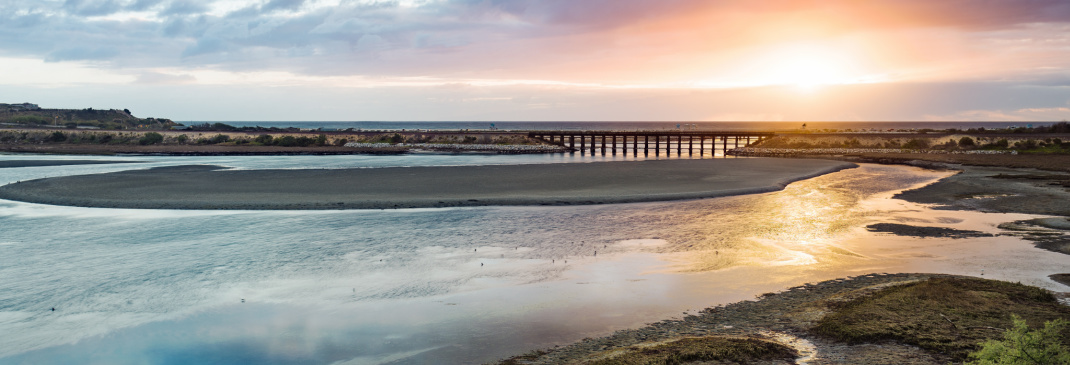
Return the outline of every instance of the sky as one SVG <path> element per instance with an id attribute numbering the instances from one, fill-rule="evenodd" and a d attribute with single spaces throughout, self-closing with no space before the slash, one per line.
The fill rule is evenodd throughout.
<path id="1" fill-rule="evenodd" d="M 168 118 L 180 121 L 766 121 L 1056 121 L 1070 118 L 1070 2 L 1063 0 L 752 0 L 153 0 L 0 0 L 0 103 L 34 102 L 46 108 L 130 109 L 135 116 Z"/>

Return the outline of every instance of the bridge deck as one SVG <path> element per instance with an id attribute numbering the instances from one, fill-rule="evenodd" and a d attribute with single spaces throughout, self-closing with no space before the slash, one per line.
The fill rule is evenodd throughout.
<path id="1" fill-rule="evenodd" d="M 705 136 L 715 136 L 719 137 L 724 136 L 733 137 L 737 136 L 766 137 L 771 137 L 776 134 L 772 132 L 732 131 L 621 131 L 605 130 L 601 131 L 593 130 L 572 131 L 564 130 L 547 130 L 545 131 L 529 131 L 528 134 L 533 137 L 540 136 L 618 136 L 692 136 L 696 137 Z"/>
<path id="2" fill-rule="evenodd" d="M 690 157 L 697 149 L 700 157 L 705 155 L 707 150 L 715 157 L 720 146 L 721 156 L 728 155 L 730 145 L 736 148 L 753 144 L 775 135 L 771 132 L 729 131 L 579 131 L 554 130 L 556 131 L 530 131 L 528 136 L 553 144 L 567 147 L 574 151 L 584 152 L 589 150 L 593 155 L 599 148 L 604 155 L 608 150 L 615 155 L 619 149 L 626 154 L 630 148 L 633 154 L 638 154 L 641 149 L 646 156 L 652 149 L 656 157 L 660 155 L 660 151 L 665 150 L 668 157 L 674 145 L 678 156 L 682 156 L 685 149 Z"/>

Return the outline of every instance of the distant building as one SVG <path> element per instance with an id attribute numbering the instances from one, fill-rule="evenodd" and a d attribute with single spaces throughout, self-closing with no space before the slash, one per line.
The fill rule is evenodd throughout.
<path id="1" fill-rule="evenodd" d="M 37 104 L 27 103 L 23 103 L 19 104 L 0 104 L 0 107 L 5 107 L 9 109 L 26 110 L 38 110 L 41 108 Z"/>

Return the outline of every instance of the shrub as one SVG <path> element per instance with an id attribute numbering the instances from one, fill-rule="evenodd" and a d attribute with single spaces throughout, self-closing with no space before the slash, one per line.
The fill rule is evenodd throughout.
<path id="1" fill-rule="evenodd" d="M 254 140 L 254 142 L 258 143 L 265 146 L 270 145 L 274 142 L 272 136 L 270 135 L 264 134 L 257 136 Z"/>
<path id="2" fill-rule="evenodd" d="M 309 137 L 303 136 L 296 138 L 295 143 L 297 146 L 302 147 L 306 147 L 311 145 L 316 142 L 315 141 L 314 139 Z"/>
<path id="3" fill-rule="evenodd" d="M 1045 322 L 1044 328 L 1030 331 L 1025 320 L 1013 314 L 1013 328 L 1005 331 L 1003 340 L 990 340 L 981 344 L 982 348 L 970 354 L 970 358 L 977 359 L 969 364 L 986 365 L 1011 365 L 1025 364 L 1045 365 L 1070 364 L 1070 349 L 1064 343 L 1062 332 L 1067 326 L 1068 322 L 1061 318 Z"/>
<path id="4" fill-rule="evenodd" d="M 152 132 L 147 132 L 141 139 L 140 137 L 139 143 L 142 145 L 148 145 L 157 144 L 162 142 L 164 138 L 160 133 Z"/>
<path id="5" fill-rule="evenodd" d="M 1009 147 L 1009 141 L 1006 139 L 1000 139 L 995 142 L 983 145 L 984 148 L 995 149 L 1005 149 Z"/>
<path id="6" fill-rule="evenodd" d="M 314 144 L 317 146 L 325 146 L 327 143 L 327 136 L 323 134 L 321 134 L 316 137 Z"/>
<path id="7" fill-rule="evenodd" d="M 210 141 L 211 143 L 216 144 L 228 142 L 230 139 L 229 135 L 219 134 L 215 135 Z"/>
<path id="8" fill-rule="evenodd" d="M 179 143 L 185 143 L 187 142 L 189 138 L 187 135 L 183 134 L 182 134 L 178 136 L 174 139 Z"/>
<path id="9" fill-rule="evenodd" d="M 911 140 L 903 144 L 901 148 L 910 149 L 927 149 L 930 145 L 928 141 L 923 139 L 911 139 Z"/>
<path id="10" fill-rule="evenodd" d="M 67 135 L 62 132 L 58 131 L 55 131 L 50 135 L 49 140 L 53 142 L 62 142 L 67 140 Z"/>
<path id="11" fill-rule="evenodd" d="M 1014 146 L 1018 149 L 1027 150 L 1036 149 L 1038 146 L 1037 141 L 1030 139 L 1026 139 L 1028 140 L 1016 142 Z"/>
<path id="12" fill-rule="evenodd" d="M 1049 133 L 1070 133 L 1070 124 L 1066 121 L 1061 121 L 1063 122 L 1056 123 L 1049 127 L 1048 130 Z"/>
<path id="13" fill-rule="evenodd" d="M 349 142 L 348 139 L 344 138 L 336 140 L 334 142 L 335 147 L 336 146 L 343 146 Z"/>
<path id="14" fill-rule="evenodd" d="M 295 137 L 287 135 L 288 136 L 284 136 L 277 139 L 276 143 L 278 146 L 289 147 L 295 146 L 297 144 L 297 140 Z"/>
<path id="15" fill-rule="evenodd" d="M 962 147 L 972 147 L 976 146 L 976 143 L 974 139 L 970 137 L 966 136 L 964 136 L 958 141 L 958 145 Z"/>
<path id="16" fill-rule="evenodd" d="M 23 124 L 45 124 L 50 122 L 50 121 L 38 116 L 20 116 L 12 119 L 13 122 Z"/>

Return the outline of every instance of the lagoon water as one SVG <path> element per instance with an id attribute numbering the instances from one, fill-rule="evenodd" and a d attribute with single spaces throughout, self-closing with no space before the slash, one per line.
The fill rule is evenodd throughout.
<path id="1" fill-rule="evenodd" d="M 493 207 L 393 210 L 310 211 L 194 211 L 75 208 L 0 201 L 0 364 L 45 363 L 155 364 L 183 363 L 230 364 L 248 363 L 399 364 L 481 363 L 538 348 L 544 348 L 668 318 L 808 282 L 876 272 L 940 272 L 977 275 L 1060 289 L 1046 277 L 1062 258 L 1013 237 L 926 239 L 877 235 L 862 229 L 871 222 L 896 222 L 996 232 L 997 223 L 1032 217 L 1028 215 L 941 211 L 889 198 L 894 192 L 930 183 L 949 173 L 902 166 L 867 165 L 796 183 L 781 192 L 693 201 L 566 207 Z M 0 184 L 44 177 L 188 164 L 214 164 L 246 169 L 281 168 L 325 168 L 583 162 L 636 158 L 574 155 L 451 155 L 415 154 L 398 156 L 112 157 L 0 155 L 0 160 L 51 159 L 137 160 L 143 163 L 14 168 L 0 169 Z"/>

